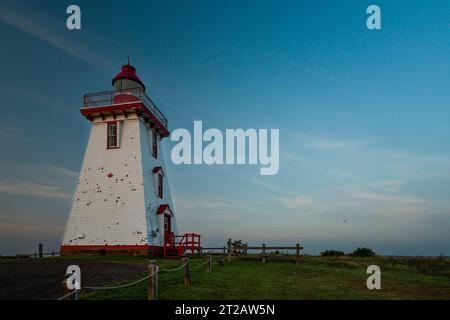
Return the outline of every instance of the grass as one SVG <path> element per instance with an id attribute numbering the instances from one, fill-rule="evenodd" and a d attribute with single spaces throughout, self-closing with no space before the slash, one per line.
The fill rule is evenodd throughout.
<path id="1" fill-rule="evenodd" d="M 265 263 L 255 260 L 245 260 L 235 259 L 228 261 L 221 268 L 215 261 L 212 273 L 206 273 L 201 264 L 205 259 L 196 258 L 191 259 L 190 267 L 191 275 L 191 287 L 184 287 L 181 270 L 174 272 L 160 272 L 159 277 L 159 299 L 317 299 L 450 299 L 450 261 L 446 259 L 416 258 L 394 258 L 378 257 L 361 259 L 349 257 L 327 258 L 304 256 L 299 266 L 292 262 L 281 262 L 269 261 Z M 145 281 L 136 285 L 120 289 L 96 291 L 82 294 L 82 299 L 147 299 L 147 282 Z M 368 290 L 366 286 L 366 267 L 372 264 L 380 265 L 382 290 Z M 149 259 L 140 257 L 119 257 L 90 257 L 86 259 L 101 259 L 114 262 L 147 263 Z M 179 260 L 158 259 L 158 265 L 162 268 L 173 268 L 182 264 Z"/>

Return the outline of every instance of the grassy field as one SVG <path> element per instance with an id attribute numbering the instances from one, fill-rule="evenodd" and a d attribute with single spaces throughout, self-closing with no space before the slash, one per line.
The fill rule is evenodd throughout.
<path id="1" fill-rule="evenodd" d="M 192 283 L 190 287 L 184 287 L 181 270 L 174 272 L 160 272 L 159 277 L 159 299 L 450 299 L 450 260 L 443 258 L 390 258 L 386 257 L 364 258 L 341 257 L 337 258 L 327 258 L 303 256 L 300 265 L 290 262 L 269 261 L 265 263 L 258 261 L 234 259 L 230 261 L 225 260 L 224 266 L 220 267 L 214 261 L 212 273 L 206 273 L 201 264 L 205 259 L 195 258 L 191 259 L 190 267 Z M 82 295 L 82 299 L 147 299 L 147 283 L 145 281 L 130 287 L 111 290 L 85 291 Z M 381 281 L 382 290 L 368 290 L 366 286 L 366 267 L 372 264 L 380 266 L 382 274 Z M 119 263 L 147 264 L 149 259 L 138 257 L 91 257 L 85 259 L 103 259 Z M 160 259 L 157 264 L 162 268 L 173 268 L 182 264 L 179 260 Z"/>

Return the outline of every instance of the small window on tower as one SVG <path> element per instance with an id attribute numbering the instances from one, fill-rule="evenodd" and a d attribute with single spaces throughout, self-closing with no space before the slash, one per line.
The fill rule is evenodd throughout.
<path id="1" fill-rule="evenodd" d="M 159 198 L 163 198 L 163 178 L 162 174 L 158 174 L 157 176 L 158 176 L 157 195 Z"/>
<path id="2" fill-rule="evenodd" d="M 157 145 L 157 136 L 155 132 L 153 130 L 152 135 L 152 154 L 154 158 L 157 158 L 157 152 L 158 154 Z"/>
<path id="3" fill-rule="evenodd" d="M 117 148 L 118 146 L 117 124 L 118 123 L 108 123 L 107 128 L 107 147 L 110 148 Z"/>

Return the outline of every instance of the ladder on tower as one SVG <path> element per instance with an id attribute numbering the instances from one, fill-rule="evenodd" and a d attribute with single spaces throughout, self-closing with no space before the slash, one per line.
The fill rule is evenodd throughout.
<path id="1" fill-rule="evenodd" d="M 200 235 L 195 233 L 186 233 L 181 236 L 175 236 L 174 234 L 170 234 L 165 238 L 164 245 L 164 257 L 182 257 L 186 253 L 190 252 L 193 256 L 197 252 L 199 256 L 201 253 L 201 244 Z"/>

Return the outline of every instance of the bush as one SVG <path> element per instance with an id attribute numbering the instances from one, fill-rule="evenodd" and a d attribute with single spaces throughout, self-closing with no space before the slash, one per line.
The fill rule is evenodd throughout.
<path id="1" fill-rule="evenodd" d="M 357 257 L 365 258 L 366 257 L 371 257 L 375 256 L 375 252 L 372 249 L 368 248 L 359 248 L 359 247 L 351 253 L 350 256 Z"/>
<path id="2" fill-rule="evenodd" d="M 332 256 L 330 257 L 335 257 L 344 256 L 345 254 L 344 252 L 335 250 L 327 250 L 322 252 L 321 251 L 321 256 L 323 257 Z"/>

